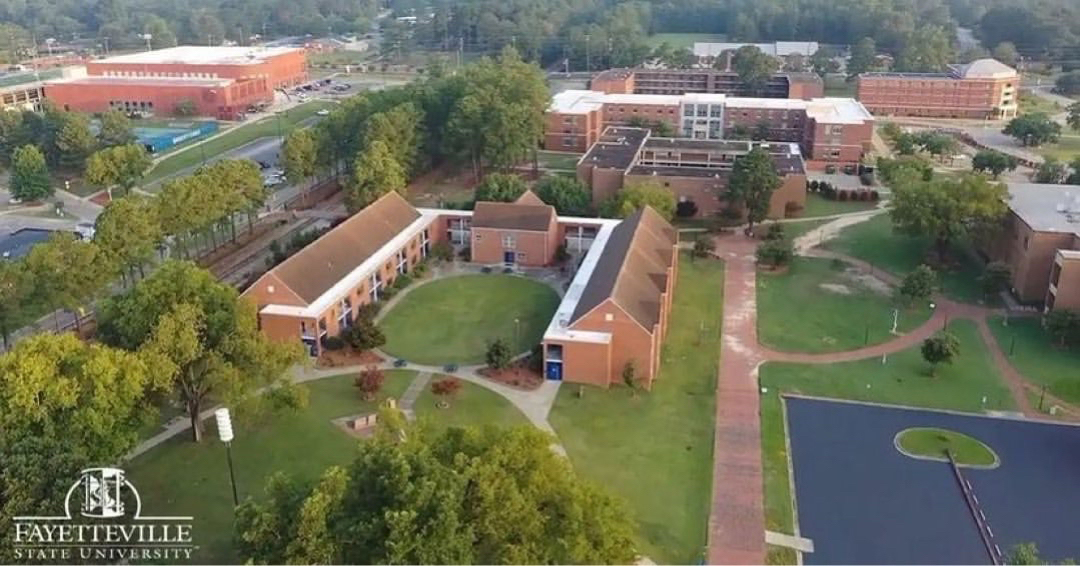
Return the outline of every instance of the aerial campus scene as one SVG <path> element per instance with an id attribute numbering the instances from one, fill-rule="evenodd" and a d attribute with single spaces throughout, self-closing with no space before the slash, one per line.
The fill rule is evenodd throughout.
<path id="1" fill-rule="evenodd" d="M 1080 559 L 1080 39 L 1080 4 L 1074 0 L 235 0 L 37 0 L 0 6 L 0 564 L 1065 564 Z"/>

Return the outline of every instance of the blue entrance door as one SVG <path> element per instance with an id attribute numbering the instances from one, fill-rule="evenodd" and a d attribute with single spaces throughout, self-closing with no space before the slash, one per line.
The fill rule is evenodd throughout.
<path id="1" fill-rule="evenodd" d="M 546 376 L 547 380 L 562 381 L 562 362 L 558 361 L 548 361 L 546 365 Z"/>
<path id="2" fill-rule="evenodd" d="M 515 251 L 504 251 L 504 263 L 508 265 L 513 265 L 515 262 Z"/>

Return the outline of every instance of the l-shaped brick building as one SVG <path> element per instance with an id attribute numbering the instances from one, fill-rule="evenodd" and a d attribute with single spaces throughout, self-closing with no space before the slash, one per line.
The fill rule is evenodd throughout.
<path id="1" fill-rule="evenodd" d="M 544 371 L 547 378 L 604 386 L 619 382 L 625 364 L 633 363 L 643 386 L 648 388 L 659 371 L 661 345 L 667 326 L 678 261 L 676 230 L 649 207 L 624 220 L 556 216 L 555 210 L 527 191 L 516 203 L 478 203 L 474 211 L 414 208 L 394 191 L 380 198 L 259 278 L 243 294 L 257 304 L 261 330 L 275 340 L 304 343 L 313 355 L 321 353 L 325 337 L 337 335 L 352 324 L 361 305 L 380 300 L 381 290 L 422 261 L 436 242 L 444 241 L 459 247 L 471 247 L 473 263 L 503 266 L 544 266 L 554 264 L 555 249 L 563 244 L 571 255 L 574 275 L 543 338 Z"/>

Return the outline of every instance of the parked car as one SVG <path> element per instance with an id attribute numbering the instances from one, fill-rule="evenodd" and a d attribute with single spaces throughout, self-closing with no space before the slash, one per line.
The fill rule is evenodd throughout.
<path id="1" fill-rule="evenodd" d="M 326 116 L 330 114 L 330 111 L 326 109 L 322 109 L 316 112 L 317 117 L 318 116 Z"/>
<path id="2" fill-rule="evenodd" d="M 260 169 L 263 170 L 270 169 L 271 165 L 265 161 L 259 160 L 258 159 L 257 163 Z"/>

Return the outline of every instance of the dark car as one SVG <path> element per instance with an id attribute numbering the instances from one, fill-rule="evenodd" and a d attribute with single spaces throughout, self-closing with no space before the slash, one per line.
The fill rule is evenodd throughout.
<path id="1" fill-rule="evenodd" d="M 268 169 L 272 166 L 271 165 L 265 161 L 259 160 L 257 162 L 260 169 L 264 170 Z"/>

